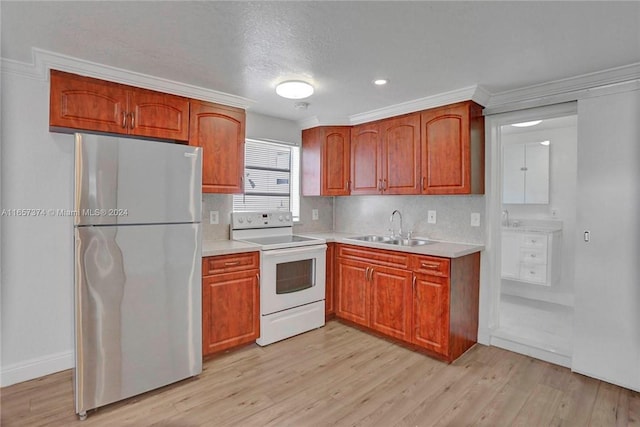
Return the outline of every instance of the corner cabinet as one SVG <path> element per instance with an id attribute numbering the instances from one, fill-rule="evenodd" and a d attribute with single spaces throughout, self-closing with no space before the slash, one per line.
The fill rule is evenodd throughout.
<path id="1" fill-rule="evenodd" d="M 259 252 L 251 252 L 242 254 L 207 257 L 203 258 L 202 307 L 203 356 L 255 341 L 260 336 L 259 269 Z"/>
<path id="2" fill-rule="evenodd" d="M 189 99 L 177 96 L 110 82 L 59 71 L 51 70 L 50 103 L 49 125 L 52 130 L 73 132 L 79 130 L 102 132 L 155 138 L 178 141 L 187 141 L 189 137 Z"/>
<path id="3" fill-rule="evenodd" d="M 242 193 L 243 189 L 245 132 L 245 110 L 206 102 L 192 100 L 191 104 L 189 145 L 202 147 L 203 151 L 202 164 L 202 193 Z"/>
<path id="4" fill-rule="evenodd" d="M 307 196 L 337 196 L 349 194 L 350 176 L 350 126 L 331 126 L 329 127 L 318 127 L 302 131 L 302 195 Z"/>
<path id="5" fill-rule="evenodd" d="M 342 319 L 388 337 L 393 338 L 445 361 L 450 362 L 456 359 L 477 342 L 480 255 L 476 253 L 454 259 L 367 248 L 341 244 L 336 246 L 336 316 Z"/>
<path id="6" fill-rule="evenodd" d="M 423 111 L 421 115 L 422 194 L 444 195 L 449 194 L 484 194 L 484 120 L 481 106 L 471 101 L 459 103 Z"/>

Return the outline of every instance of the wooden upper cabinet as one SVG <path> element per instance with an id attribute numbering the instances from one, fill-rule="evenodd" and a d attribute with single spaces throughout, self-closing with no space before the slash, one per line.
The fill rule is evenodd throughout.
<path id="1" fill-rule="evenodd" d="M 422 194 L 484 194 L 484 120 L 481 106 L 471 101 L 467 101 L 447 106 L 428 110 L 422 112 L 421 136 L 422 166 Z"/>
<path id="2" fill-rule="evenodd" d="M 51 70 L 50 105 L 50 128 L 54 130 L 83 130 L 140 136 L 179 141 L 187 141 L 189 136 L 189 99 L 181 97 L 119 84 L 63 72 Z"/>
<path id="3" fill-rule="evenodd" d="M 183 141 L 189 140 L 189 99 L 148 90 L 138 89 L 129 92 L 129 115 L 130 134 L 149 137 L 166 138 Z"/>
<path id="4" fill-rule="evenodd" d="M 420 188 L 420 114 L 412 114 L 405 116 L 384 120 L 380 124 L 382 139 L 382 189 L 385 194 L 420 194 Z"/>
<path id="5" fill-rule="evenodd" d="M 350 172 L 350 127 L 344 126 L 331 126 L 329 127 L 320 127 L 304 130 L 302 134 L 302 191 L 304 196 L 336 196 L 349 194 Z"/>
<path id="6" fill-rule="evenodd" d="M 354 126 L 351 131 L 351 186 L 350 191 L 352 195 L 365 194 L 377 194 L 381 192 L 381 169 L 382 159 L 381 161 L 380 131 L 379 122 Z"/>
<path id="7" fill-rule="evenodd" d="M 245 130 L 245 112 L 241 109 L 210 103 L 192 100 L 191 104 L 189 145 L 202 147 L 202 181 L 204 193 L 242 193 L 243 189 L 244 159 Z"/>

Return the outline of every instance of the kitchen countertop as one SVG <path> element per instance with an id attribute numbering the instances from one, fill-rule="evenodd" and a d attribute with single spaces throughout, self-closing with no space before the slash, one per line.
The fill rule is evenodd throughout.
<path id="1" fill-rule="evenodd" d="M 259 251 L 260 246 L 249 243 L 231 240 L 208 240 L 202 242 L 202 257 L 225 255 L 240 253 Z"/>
<path id="2" fill-rule="evenodd" d="M 323 232 L 318 233 L 295 233 L 304 236 L 322 238 L 328 242 L 332 242 L 387 250 L 392 250 L 422 255 L 427 255 L 450 258 L 457 258 L 484 250 L 484 245 L 460 243 L 441 241 L 431 244 L 419 246 L 401 246 L 376 242 L 369 242 L 354 240 L 350 240 L 349 237 L 362 236 L 368 233 Z M 417 239 L 421 236 L 413 236 Z"/>
<path id="3" fill-rule="evenodd" d="M 399 246 L 382 243 L 350 240 L 349 237 L 359 236 L 365 233 L 325 232 L 314 232 L 312 233 L 294 233 L 298 235 L 325 239 L 328 242 L 340 243 L 373 248 L 398 251 L 423 255 L 427 255 L 451 258 L 457 258 L 484 250 L 484 245 L 449 242 L 443 241 L 437 241 L 436 243 L 420 246 Z M 260 250 L 260 246 L 244 242 L 229 240 L 211 240 L 202 242 L 202 256 L 205 257 L 257 251 Z"/>

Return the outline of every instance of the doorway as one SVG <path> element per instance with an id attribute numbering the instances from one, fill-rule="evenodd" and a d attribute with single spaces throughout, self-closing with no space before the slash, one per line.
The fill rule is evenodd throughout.
<path id="1" fill-rule="evenodd" d="M 491 173 L 490 190 L 487 195 L 487 211 L 491 269 L 489 300 L 490 305 L 489 344 L 565 366 L 571 366 L 573 325 L 575 243 L 573 237 L 576 231 L 577 135 L 577 120 L 576 105 L 572 103 L 501 114 L 487 117 L 491 136 L 490 157 Z"/>

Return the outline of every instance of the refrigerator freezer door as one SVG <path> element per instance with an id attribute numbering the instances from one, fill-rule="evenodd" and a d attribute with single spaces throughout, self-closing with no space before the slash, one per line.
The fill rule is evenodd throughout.
<path id="1" fill-rule="evenodd" d="M 76 412 L 80 413 L 199 374 L 202 370 L 201 313 L 201 224 L 173 224 L 169 225 L 118 226 L 110 227 L 75 227 L 76 287 L 75 291 L 76 361 L 75 385 L 76 389 Z"/>
<path id="2" fill-rule="evenodd" d="M 169 143 L 89 134 L 76 134 L 75 185 L 75 225 L 91 225 L 201 222 L 201 148 Z"/>

